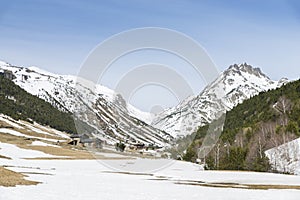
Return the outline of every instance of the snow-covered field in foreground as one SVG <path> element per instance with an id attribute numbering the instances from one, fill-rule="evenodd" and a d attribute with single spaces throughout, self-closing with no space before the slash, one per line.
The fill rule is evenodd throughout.
<path id="1" fill-rule="evenodd" d="M 191 163 L 179 161 L 174 161 L 162 159 L 129 159 L 124 156 L 120 159 L 114 159 L 119 155 L 112 153 L 100 153 L 109 160 L 29 160 L 25 158 L 34 158 L 41 157 L 48 158 L 53 156 L 36 150 L 22 149 L 12 144 L 0 143 L 0 155 L 11 158 L 10 160 L 0 158 L 0 166 L 4 166 L 5 168 L 28 176 L 26 179 L 40 182 L 40 184 L 27 186 L 5 187 L 0 186 L 0 200 L 66 200 L 70 199 L 75 200 L 92 200 L 96 199 L 107 200 L 119 200 L 123 199 L 138 200 L 151 200 L 155 199 L 160 200 L 181 200 L 200 199 L 257 200 L 273 200 L 278 199 L 291 200 L 300 198 L 300 176 L 296 176 L 265 173 L 243 172 L 203 171 L 201 166 Z M 249 185 L 257 187 L 263 185 L 283 186 L 289 189 L 270 189 L 266 190 L 258 189 L 249 189 Z M 294 186 L 298 186 L 298 189 L 290 189 Z"/>
<path id="2" fill-rule="evenodd" d="M 65 200 L 69 199 L 76 200 L 91 200 L 95 199 L 108 200 L 113 200 L 126 199 L 135 200 L 160 199 L 158 200 L 175 199 L 181 200 L 190 199 L 225 199 L 236 200 L 251 199 L 255 200 L 272 199 L 300 199 L 300 190 L 256 190 L 206 187 L 198 186 L 176 184 L 176 183 L 189 180 L 194 180 L 208 182 L 212 182 L 252 184 L 269 184 L 300 185 L 300 177 L 284 175 L 247 172 L 224 172 L 202 171 L 199 166 L 190 163 L 175 161 L 169 166 L 159 171 L 145 174 L 135 174 L 117 173 L 103 165 L 102 161 L 92 160 L 8 160 L 0 159 L 0 165 L 11 165 L 16 167 L 6 167 L 8 169 L 29 175 L 28 179 L 43 182 L 35 186 L 21 186 L 6 188 L 0 186 L 0 200 L 18 200 L 22 199 L 27 200 Z M 156 162 L 160 161 L 137 159 L 139 160 L 119 160 L 110 162 L 117 163 L 125 168 L 129 165 L 143 166 L 142 162 L 150 165 L 152 161 Z M 161 160 L 163 162 L 167 161 Z"/>

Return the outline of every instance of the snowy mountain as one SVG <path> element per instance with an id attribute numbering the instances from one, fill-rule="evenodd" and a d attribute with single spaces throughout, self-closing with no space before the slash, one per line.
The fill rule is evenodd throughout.
<path id="1" fill-rule="evenodd" d="M 56 107 L 61 110 L 70 112 L 88 124 L 93 135 L 111 144 L 121 140 L 130 143 L 134 143 L 155 144 L 163 147 L 173 139 L 170 135 L 145 123 L 151 117 L 150 114 L 143 112 L 126 103 L 124 99 L 113 91 L 99 84 L 93 84 L 85 80 L 78 79 L 77 77 L 68 75 L 58 75 L 50 73 L 35 67 L 31 67 L 27 68 L 14 66 L 4 62 L 0 62 L 0 73 L 11 74 L 13 82 L 28 92 L 41 98 L 49 102 Z M 86 126 L 79 123 L 76 125 L 78 130 L 86 130 Z"/>
<path id="2" fill-rule="evenodd" d="M 99 137 L 106 140 L 111 144 L 120 140 L 132 142 L 139 142 L 147 144 L 153 143 L 163 146 L 174 138 L 190 134 L 200 126 L 208 123 L 217 118 L 222 113 L 231 109 L 244 100 L 256 95 L 260 92 L 276 88 L 287 82 L 287 80 L 273 81 L 258 69 L 246 64 L 232 65 L 225 71 L 213 82 L 206 87 L 199 95 L 189 97 L 175 107 L 170 108 L 155 116 L 141 111 L 126 102 L 120 95 L 109 89 L 101 85 L 95 85 L 84 80 L 79 80 L 77 77 L 68 75 L 58 75 L 50 73 L 35 67 L 24 68 L 14 66 L 0 61 L 0 70 L 7 70 L 11 71 L 15 77 L 13 81 L 28 92 L 41 98 L 49 102 L 61 110 L 72 112 L 94 128 L 93 132 Z"/>
<path id="3" fill-rule="evenodd" d="M 265 91 L 279 87 L 288 81 L 287 79 L 282 79 L 279 81 L 274 81 L 261 72 L 260 68 L 255 68 L 245 63 L 238 65 L 236 64 L 231 66 L 225 71 L 213 82 L 206 87 L 199 95 L 190 97 L 185 100 L 175 107 L 166 110 L 158 115 L 153 121 L 152 125 L 157 128 L 165 131 L 174 136 L 178 136 L 191 134 L 194 131 L 200 126 L 208 123 L 217 118 L 222 113 L 231 109 L 244 100 L 256 95 L 260 92 Z"/>

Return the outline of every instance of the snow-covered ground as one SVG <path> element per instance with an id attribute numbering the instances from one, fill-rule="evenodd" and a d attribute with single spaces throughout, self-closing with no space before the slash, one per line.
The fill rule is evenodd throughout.
<path id="1" fill-rule="evenodd" d="M 31 145 L 34 146 L 49 146 L 59 148 L 61 148 L 61 146 L 49 144 L 41 141 L 33 141 Z"/>
<path id="2" fill-rule="evenodd" d="M 23 164 L 33 168 L 18 168 L 12 167 L 8 169 L 22 172 L 27 171 L 30 180 L 35 180 L 43 183 L 36 186 L 19 186 L 11 188 L 0 187 L 0 199 L 11 200 L 27 199 L 34 200 L 48 200 L 83 199 L 87 200 L 98 199 L 108 200 L 129 199 L 133 200 L 142 199 L 157 199 L 161 200 L 170 199 L 176 199 L 180 200 L 191 199 L 228 199 L 232 200 L 237 199 L 262 199 L 300 199 L 300 190 L 254 190 L 206 187 L 193 186 L 176 184 L 176 179 L 191 179 L 228 182 L 229 181 L 247 183 L 263 183 L 274 182 L 285 184 L 300 184 L 300 177 L 269 174 L 225 172 L 207 172 L 201 171 L 195 166 L 186 163 L 176 162 L 169 167 L 152 175 L 136 175 L 113 173 L 106 172 L 108 169 L 95 160 L 51 161 L 36 161 L 27 161 Z M 169 177 L 170 181 L 158 180 L 160 175 Z M 45 173 L 45 175 L 37 174 L 29 174 L 33 172 Z"/>
<path id="3" fill-rule="evenodd" d="M 286 172 L 300 175 L 300 138 L 297 139 L 279 146 L 268 150 L 265 152 L 270 161 L 271 164 L 273 168 L 280 172 Z"/>
<path id="4" fill-rule="evenodd" d="M 239 188 L 220 188 L 186 184 L 187 183 L 223 183 L 229 185 L 247 184 L 284 185 L 300 185 L 300 177 L 296 176 L 264 173 L 244 172 L 203 171 L 201 166 L 187 162 L 166 160 L 162 159 L 139 159 L 105 160 L 27 160 L 22 158 L 27 157 L 49 157 L 49 155 L 31 150 L 23 150 L 10 144 L 0 143 L 0 154 L 12 158 L 12 160 L 4 159 L 0 159 L 0 166 L 4 166 L 8 169 L 28 175 L 27 179 L 41 182 L 40 184 L 30 186 L 0 187 L 0 199 L 11 200 L 53 200 L 64 200 L 68 199 L 77 200 L 91 200 L 95 199 L 108 200 L 131 199 L 129 200 L 150 199 L 164 200 L 175 199 L 181 200 L 190 199 L 228 199 L 232 200 L 255 199 L 271 199 L 298 200 L 300 197 L 300 190 L 284 189 L 261 190 L 243 189 L 243 185 Z M 115 156 L 110 153 L 105 156 L 113 158 Z M 113 171 L 112 166 L 119 169 Z"/>
<path id="5" fill-rule="evenodd" d="M 47 157 L 53 157 L 52 155 L 43 153 L 43 152 L 31 150 L 25 149 L 20 148 L 15 145 L 4 143 L 0 142 L 0 155 L 4 155 L 7 157 L 12 158 L 12 163 L 10 164 L 15 164 L 23 161 L 22 160 L 22 159 L 27 158 Z M 3 165 L 1 161 L 0 160 L 1 165 Z"/>

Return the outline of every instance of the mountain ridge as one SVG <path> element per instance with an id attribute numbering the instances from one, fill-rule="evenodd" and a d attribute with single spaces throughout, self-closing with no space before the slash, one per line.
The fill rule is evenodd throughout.
<path id="1" fill-rule="evenodd" d="M 224 111 L 224 112 L 229 110 L 244 100 L 256 95 L 260 92 L 276 88 L 288 82 L 285 78 L 278 81 L 273 81 L 268 77 L 258 68 L 254 68 L 246 63 L 238 65 L 236 64 L 232 65 L 226 70 L 213 82 L 206 86 L 202 92 L 198 95 L 189 97 L 178 105 L 163 112 L 153 121 L 152 125 L 167 132 L 180 134 L 184 136 L 189 135 L 197 129 L 191 127 L 198 127 L 206 124 L 217 118 L 218 118 L 218 113 Z"/>
<path id="2" fill-rule="evenodd" d="M 87 123 L 93 128 L 92 134 L 100 139 L 107 141 L 108 145 L 121 141 L 128 143 L 134 143 L 155 144 L 159 146 L 166 146 L 172 140 L 172 136 L 158 129 L 154 128 L 138 118 L 146 116 L 142 111 L 130 106 L 125 101 L 122 96 L 107 88 L 101 85 L 95 84 L 74 76 L 68 75 L 58 75 L 50 73 L 35 67 L 26 68 L 13 66 L 7 63 L 1 62 L 0 68 L 2 71 L 9 70 L 12 74 L 14 83 L 18 85 L 26 91 L 43 99 L 59 109 L 66 112 L 70 112 Z M 78 129 L 81 129 L 80 124 L 76 124 Z"/>
<path id="3" fill-rule="evenodd" d="M 245 63 L 238 65 L 236 64 L 232 65 L 226 70 L 213 82 L 207 85 L 203 91 L 197 95 L 189 97 L 181 102 L 177 106 L 167 109 L 153 117 L 151 114 L 139 110 L 126 102 L 121 95 L 117 94 L 112 90 L 100 85 L 91 83 L 85 84 L 86 81 L 71 75 L 59 75 L 51 73 L 36 67 L 31 67 L 27 68 L 14 66 L 4 62 L 0 62 L 0 69 L 13 71 L 15 77 L 14 82 L 28 92 L 41 98 L 49 102 L 61 110 L 74 113 L 82 118 L 98 131 L 96 133 L 101 135 L 101 139 L 105 139 L 112 143 L 119 141 L 125 141 L 147 143 L 154 143 L 163 146 L 169 143 L 175 138 L 184 136 L 193 133 L 198 127 L 206 124 L 217 118 L 220 113 L 227 111 L 243 101 L 263 91 L 276 88 L 288 81 L 285 78 L 280 81 L 273 81 L 262 72 L 259 68 L 255 68 Z"/>
<path id="4" fill-rule="evenodd" d="M 300 114 L 300 79 L 286 84 L 278 88 L 263 92 L 246 100 L 226 113 L 226 117 L 222 132 L 217 143 L 206 157 L 205 161 L 209 169 L 226 170 L 243 170 L 266 171 L 271 171 L 285 173 L 299 174 L 300 170 L 299 163 L 299 158 Z M 184 160 L 195 161 L 198 157 L 198 150 L 208 132 L 208 127 L 214 125 L 212 124 L 200 127 L 193 141 L 189 146 L 187 152 L 184 156 Z"/>

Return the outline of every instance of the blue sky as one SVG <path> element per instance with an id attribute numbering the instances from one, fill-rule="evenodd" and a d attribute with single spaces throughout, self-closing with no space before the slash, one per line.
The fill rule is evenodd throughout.
<path id="1" fill-rule="evenodd" d="M 115 0 L 105 1 L 87 0 L 83 1 L 55 0 L 12 0 L 8 1 L 0 0 L 0 59 L 16 65 L 29 66 L 34 65 L 52 72 L 63 74 L 77 74 L 81 64 L 92 49 L 98 44 L 107 38 L 122 31 L 134 28 L 147 27 L 160 27 L 173 29 L 181 32 L 193 38 L 205 48 L 220 70 L 227 68 L 230 64 L 246 62 L 260 68 L 273 79 L 284 77 L 297 80 L 300 76 L 299 67 L 300 55 L 300 3 L 296 0 L 235 0 L 231 1 L 213 0 L 153 0 L 149 1 L 131 0 Z M 118 78 L 112 76 L 117 73 L 117 68 L 102 84 L 113 87 Z M 191 72 L 187 77 L 194 86 L 195 92 L 199 92 L 204 84 L 193 83 L 194 78 Z"/>

